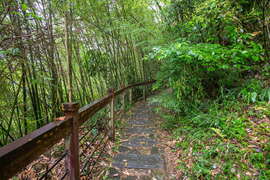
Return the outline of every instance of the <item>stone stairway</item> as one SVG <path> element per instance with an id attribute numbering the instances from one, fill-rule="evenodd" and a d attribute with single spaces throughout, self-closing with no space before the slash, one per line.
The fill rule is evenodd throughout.
<path id="1" fill-rule="evenodd" d="M 162 156 L 162 151 L 158 147 L 158 139 L 156 138 L 156 134 L 157 126 L 153 115 L 152 108 L 147 102 L 138 102 L 132 110 L 132 114 L 127 122 L 127 127 L 121 137 L 121 143 L 119 147 L 119 152 L 115 156 L 112 163 L 112 167 L 110 171 L 109 179 L 118 180 L 162 180 L 166 179 L 165 162 Z"/>

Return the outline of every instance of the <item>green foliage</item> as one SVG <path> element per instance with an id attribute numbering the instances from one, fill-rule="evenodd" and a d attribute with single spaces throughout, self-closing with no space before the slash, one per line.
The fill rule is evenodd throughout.
<path id="1" fill-rule="evenodd" d="M 269 104 L 265 102 L 261 102 L 249 109 L 247 113 L 242 113 L 247 105 L 237 101 L 237 92 L 225 94 L 216 100 L 206 101 L 196 109 L 191 109 L 188 114 L 177 114 L 167 109 L 159 111 L 165 120 L 163 127 L 173 132 L 175 139 L 177 142 L 175 146 L 176 150 L 181 150 L 178 169 L 185 177 L 209 179 L 215 178 L 220 179 L 228 178 L 235 179 L 251 178 L 255 171 L 260 180 L 269 178 L 269 141 L 267 136 L 264 136 L 264 143 L 258 141 L 250 143 L 251 139 L 260 139 L 262 134 L 268 134 L 266 123 L 260 127 L 249 122 L 249 116 L 253 117 L 257 114 L 256 118 L 265 119 L 269 112 Z M 162 96 L 157 97 L 153 100 L 160 103 L 164 107 L 168 108 L 174 105 L 170 102 L 176 99 L 166 91 Z M 259 134 L 255 137 L 247 132 L 249 128 Z M 256 142 L 256 146 L 252 145 Z"/>
<path id="2" fill-rule="evenodd" d="M 174 38 L 183 37 L 193 42 L 200 43 L 202 42 L 207 43 L 219 43 L 225 45 L 230 45 L 244 41 L 251 35 L 246 33 L 254 33 L 255 30 L 259 32 L 263 30 L 263 25 L 261 21 L 266 14 L 263 14 L 263 9 L 269 9 L 270 3 L 266 0 L 258 1 L 238 0 L 240 1 L 230 0 L 176 0 L 167 6 L 164 11 L 165 11 L 167 16 L 166 20 L 169 25 L 169 31 L 174 33 Z M 252 34 L 253 38 L 257 35 Z M 256 42 L 262 43 L 261 40 Z M 269 18 L 269 12 L 267 14 Z"/>
<path id="3" fill-rule="evenodd" d="M 233 100 L 225 100 L 224 104 L 218 104 L 219 99 L 214 101 L 210 104 L 207 102 L 197 107 L 198 108 L 188 109 L 190 111 L 186 114 L 181 114 L 181 113 L 176 116 L 168 115 L 162 115 L 166 120 L 163 125 L 165 129 L 169 129 L 169 130 L 185 126 L 182 130 L 178 128 L 178 131 L 186 131 L 186 129 L 190 130 L 193 128 L 199 128 L 204 129 L 211 132 L 215 134 L 222 139 L 224 138 L 228 138 L 243 139 L 246 135 L 245 127 L 245 123 L 246 118 L 239 115 L 239 113 L 232 112 L 231 113 L 232 109 L 238 109 L 241 105 Z M 164 107 L 169 108 L 171 107 L 171 101 L 175 101 L 175 97 L 167 95 L 161 96 L 159 100 Z M 228 107 L 224 109 L 224 105 Z"/>
<path id="4" fill-rule="evenodd" d="M 151 62 L 156 62 L 160 64 L 160 69 L 156 77 L 157 81 L 156 88 L 169 88 L 163 97 L 156 98 L 166 110 L 163 116 L 165 120 L 162 127 L 173 132 L 177 141 L 175 146 L 182 150 L 180 159 L 184 163 L 180 163 L 178 169 L 182 171 L 184 176 L 199 179 L 223 179 L 227 178 L 234 179 L 249 179 L 254 171 L 260 180 L 269 178 L 269 156 L 263 142 L 269 143 L 262 134 L 269 134 L 268 123 L 270 94 L 269 83 L 266 79 L 269 77 L 269 63 L 267 63 L 267 36 L 265 18 L 270 16 L 265 10 L 267 5 L 266 1 L 249 1 L 243 0 L 239 1 L 225 0 L 176 0 L 170 2 L 163 10 L 170 39 L 168 44 L 154 48 L 147 58 Z M 255 149 L 250 148 L 254 142 L 253 138 L 258 139 Z"/>
<path id="5" fill-rule="evenodd" d="M 10 56 L 14 56 L 19 55 L 20 51 L 18 48 L 10 48 L 6 50 L 0 50 L 0 57 Z"/>
<path id="6" fill-rule="evenodd" d="M 193 44 L 189 42 L 182 41 L 164 47 L 154 48 L 153 52 L 149 54 L 148 59 L 161 61 L 161 67 L 159 72 L 157 75 L 157 87 L 161 87 L 165 85 L 172 88 L 174 97 L 177 101 L 170 103 L 175 105 L 173 109 L 177 112 L 189 113 L 190 109 L 198 107 L 201 103 L 201 101 L 208 97 L 217 98 L 217 96 L 226 93 L 236 86 L 241 84 L 241 77 L 243 73 L 257 69 L 256 64 L 261 61 L 263 51 L 259 44 L 251 42 L 248 44 L 238 44 L 227 47 L 217 44 L 207 44 L 203 43 L 199 44 Z M 254 96 L 255 92 L 246 92 L 245 88 L 244 86 L 239 96 L 257 99 Z M 268 90 L 255 91 L 260 94 L 260 99 L 267 99 Z"/>
<path id="7" fill-rule="evenodd" d="M 252 79 L 250 80 L 245 82 L 244 86 L 243 87 L 240 92 L 240 97 L 244 99 L 247 103 L 254 103 L 257 101 L 270 101 L 270 88 L 264 88 L 262 81 L 256 80 L 257 79 Z"/>
<path id="8" fill-rule="evenodd" d="M 255 63 L 261 60 L 263 52 L 261 46 L 251 41 L 248 45 L 238 44 L 231 46 L 226 47 L 218 44 L 207 44 L 203 43 L 199 44 L 193 44 L 189 42 L 178 42 L 163 48 L 154 48 L 154 52 L 149 56 L 151 59 L 166 60 L 165 63 L 170 68 L 175 68 L 170 70 L 173 73 L 177 71 L 175 70 L 183 65 L 191 65 L 194 67 L 199 66 L 203 71 L 207 71 L 230 70 L 249 70 L 253 68 L 249 65 Z"/>

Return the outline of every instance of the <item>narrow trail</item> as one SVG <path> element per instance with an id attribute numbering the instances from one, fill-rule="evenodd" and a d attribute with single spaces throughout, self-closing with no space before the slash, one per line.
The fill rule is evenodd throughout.
<path id="1" fill-rule="evenodd" d="M 131 115 L 128 115 L 127 125 L 123 132 L 121 136 L 121 143 L 119 147 L 119 152 L 114 156 L 112 164 L 112 168 L 110 174 L 110 179 L 117 180 L 162 180 L 167 179 L 166 174 L 166 167 L 162 149 L 159 148 L 159 144 L 157 131 L 159 126 L 155 120 L 155 115 L 152 111 L 154 106 L 147 102 L 142 101 L 135 104 L 131 111 Z"/>

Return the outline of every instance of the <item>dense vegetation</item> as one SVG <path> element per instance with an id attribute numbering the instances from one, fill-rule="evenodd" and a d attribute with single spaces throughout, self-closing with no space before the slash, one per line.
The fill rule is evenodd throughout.
<path id="1" fill-rule="evenodd" d="M 173 132 L 176 142 L 175 147 L 180 151 L 178 168 L 182 176 L 201 179 L 214 177 L 218 178 L 253 179 L 268 179 L 270 175 L 270 143 L 269 139 L 270 131 L 270 112 L 269 51 L 269 25 L 270 5 L 269 1 L 256 1 L 204 0 L 183 1 L 179 0 L 173 2 L 164 8 L 164 18 L 170 32 L 174 35 L 171 42 L 165 45 L 155 47 L 148 57 L 148 61 L 157 61 L 160 65 L 160 70 L 157 75 L 158 82 L 155 88 L 166 87 L 171 90 L 170 96 L 166 90 L 166 94 L 155 99 L 170 111 L 162 114 L 166 120 L 164 128 Z"/>
<path id="2" fill-rule="evenodd" d="M 166 118 L 163 127 L 172 132 L 177 142 L 175 148 L 181 150 L 178 169 L 183 176 L 204 179 L 213 177 L 243 179 L 269 179 L 270 175 L 270 104 L 270 53 L 270 0 L 264 0 L 145 0 L 93 0 L 83 1 L 69 0 L 65 1 L 49 0 L 4 0 L 0 5 L 0 111 L 0 147 L 42 126 L 61 114 L 60 106 L 63 101 L 78 101 L 82 104 L 86 104 L 106 94 L 108 88 L 118 88 L 123 85 L 154 78 L 156 79 L 155 89 L 168 89 L 172 93 L 167 92 L 155 99 L 167 110 L 161 114 Z"/>

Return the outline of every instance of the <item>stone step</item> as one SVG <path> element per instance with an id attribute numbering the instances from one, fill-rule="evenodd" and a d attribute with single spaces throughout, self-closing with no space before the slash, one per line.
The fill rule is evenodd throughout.
<path id="1" fill-rule="evenodd" d="M 109 170 L 109 176 L 108 174 L 109 180 L 165 180 L 165 172 L 159 169 L 153 169 L 149 171 L 146 169 L 136 170 L 140 172 L 136 172 L 135 175 L 131 170 L 128 174 L 130 175 L 121 176 L 120 174 L 122 173 L 118 170 L 113 168 Z M 129 171 L 128 169 L 127 171 Z"/>
<path id="2" fill-rule="evenodd" d="M 164 152 L 159 148 L 157 140 L 155 139 L 156 135 L 156 129 L 157 129 L 154 117 L 150 107 L 144 102 L 138 105 L 133 109 L 131 114 L 129 120 L 127 121 L 128 127 L 124 129 L 123 133 L 121 135 L 121 143 L 118 149 L 118 153 L 114 157 L 112 163 L 112 167 L 109 173 L 110 179 L 117 180 L 163 180 L 167 179 L 166 174 L 165 161 L 162 155 Z"/>
<path id="3" fill-rule="evenodd" d="M 151 147 L 156 144 L 158 143 L 152 138 L 147 137 L 143 136 L 136 136 L 129 139 L 129 140 L 122 143 L 123 146 L 136 147 Z"/>
<path id="4" fill-rule="evenodd" d="M 159 154 L 144 155 L 138 154 L 123 154 L 121 153 L 116 155 L 112 164 L 114 167 L 121 168 L 143 169 L 158 169 L 156 168 L 163 169 L 164 167 L 164 161 Z"/>
<path id="5" fill-rule="evenodd" d="M 129 119 L 128 124 L 133 126 L 142 125 L 146 126 L 153 125 L 153 122 L 149 120 L 130 120 Z"/>
<path id="6" fill-rule="evenodd" d="M 145 112 L 140 112 L 142 113 L 137 113 L 132 115 L 132 118 L 139 120 L 142 119 L 149 120 L 150 116 L 149 113 Z"/>
<path id="7" fill-rule="evenodd" d="M 140 135 L 143 134 L 153 134 L 155 129 L 155 128 L 140 127 L 136 126 L 135 127 L 129 128 L 127 128 L 125 132 L 126 132 L 127 135 L 136 134 Z"/>
<path id="8" fill-rule="evenodd" d="M 159 148 L 155 146 L 149 147 L 139 147 L 141 146 L 135 147 L 129 147 L 122 145 L 118 147 L 120 148 L 118 149 L 119 153 L 126 154 L 133 154 L 150 155 L 158 154 L 162 153 L 163 151 L 160 152 L 160 149 Z"/>

